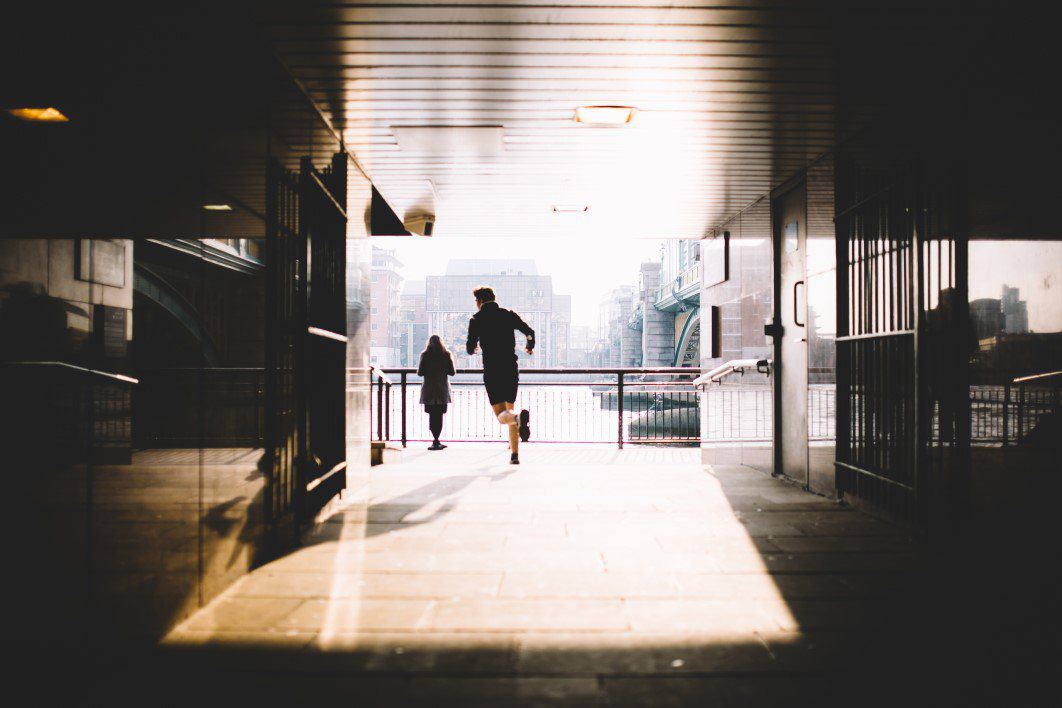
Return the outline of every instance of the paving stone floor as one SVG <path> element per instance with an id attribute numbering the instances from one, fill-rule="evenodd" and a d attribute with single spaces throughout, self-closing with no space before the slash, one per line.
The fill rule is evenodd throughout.
<path id="1" fill-rule="evenodd" d="M 307 537 L 304 547 L 249 574 L 169 634 L 164 651 L 217 676 L 254 675 L 254 685 L 272 698 L 349 695 L 359 704 L 564 705 L 696 705 L 821 704 L 844 690 L 838 679 L 879 665 L 909 612 L 908 593 L 927 563 L 919 546 L 904 530 L 745 467 L 702 464 L 700 449 L 526 446 L 521 467 L 509 466 L 503 446 L 454 446 L 442 453 L 411 449 L 357 481 L 341 511 Z"/>

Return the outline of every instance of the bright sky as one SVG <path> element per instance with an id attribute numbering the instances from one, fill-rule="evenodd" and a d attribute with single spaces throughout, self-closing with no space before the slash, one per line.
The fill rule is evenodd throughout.
<path id="1" fill-rule="evenodd" d="M 637 283 L 639 266 L 644 261 L 659 261 L 662 241 L 650 239 L 629 239 L 614 241 L 588 238 L 584 240 L 443 237 L 437 238 L 384 238 L 373 238 L 373 244 L 382 248 L 395 249 L 398 259 L 403 263 L 402 274 L 406 280 L 423 280 L 427 275 L 443 275 L 448 260 L 461 258 L 504 259 L 526 258 L 535 260 L 540 275 L 552 275 L 554 293 L 571 294 L 573 324 L 594 326 L 597 322 L 599 305 L 612 289 L 620 285 Z"/>
<path id="2" fill-rule="evenodd" d="M 1046 333 L 1062 331 L 1062 297 L 1058 294 L 1062 283 L 1062 243 L 1055 241 L 1033 241 L 1011 240 L 1001 241 L 971 240 L 969 250 L 969 296 L 971 300 L 982 298 L 1000 298 L 1003 285 L 1020 288 L 1020 300 L 1025 300 L 1027 304 L 1029 329 L 1033 332 Z"/>

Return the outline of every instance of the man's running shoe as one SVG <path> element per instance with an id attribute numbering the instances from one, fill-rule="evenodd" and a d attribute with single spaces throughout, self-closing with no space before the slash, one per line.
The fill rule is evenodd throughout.
<path id="1" fill-rule="evenodd" d="M 526 442 L 530 439 L 531 433 L 529 424 L 530 415 L 528 409 L 521 409 L 519 420 L 520 421 L 519 430 L 519 434 L 521 441 Z"/>

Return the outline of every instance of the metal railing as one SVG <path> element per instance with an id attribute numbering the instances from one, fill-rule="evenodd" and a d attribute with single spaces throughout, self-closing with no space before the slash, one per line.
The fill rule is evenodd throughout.
<path id="1" fill-rule="evenodd" d="M 382 369 L 374 365 L 370 365 L 370 406 L 375 412 L 375 417 L 370 414 L 370 420 L 374 422 L 373 431 L 370 437 L 378 441 L 390 440 L 391 400 L 391 394 L 392 382 Z M 402 381 L 403 396 L 401 400 L 402 432 L 403 445 L 406 441 L 406 385 L 406 374 L 402 374 Z M 375 395 L 371 392 L 375 388 Z"/>
<path id="2" fill-rule="evenodd" d="M 60 361 L 14 361 L 0 363 L 0 387 L 11 402 L 9 419 L 4 432 L 19 449 L 9 450 L 13 455 L 29 454 L 37 460 L 58 459 L 77 461 L 126 462 L 131 454 L 131 390 L 139 383 L 138 379 L 124 374 L 104 371 Z"/>
<path id="3" fill-rule="evenodd" d="M 523 369 L 515 409 L 528 408 L 532 413 L 532 441 L 562 443 L 614 443 L 621 449 L 625 443 L 692 443 L 700 441 L 700 395 L 691 384 L 697 369 L 672 367 L 664 368 L 568 369 Z M 418 400 L 422 381 L 411 367 L 382 369 L 372 368 L 372 437 L 377 440 L 430 441 L 427 416 Z M 444 420 L 442 439 L 454 442 L 503 441 L 507 433 L 493 415 L 481 380 L 482 369 L 459 369 L 451 382 L 453 397 Z"/>
<path id="4" fill-rule="evenodd" d="M 141 382 L 133 394 L 133 442 L 139 448 L 178 447 L 262 447 L 265 442 L 265 369 L 258 367 L 237 368 L 180 368 L 148 369 L 137 372 Z"/>
<path id="5" fill-rule="evenodd" d="M 723 379 L 733 374 L 743 375 L 747 369 L 753 369 L 760 373 L 769 375 L 772 359 L 740 359 L 728 361 L 695 378 L 691 384 L 703 390 L 711 383 L 721 383 Z"/>
<path id="6" fill-rule="evenodd" d="M 970 392 L 971 439 L 972 444 L 1009 446 L 1019 444 L 1037 427 L 1041 416 L 1056 415 L 1060 412 L 1060 389 L 1062 385 L 1062 372 L 1050 372 L 1029 376 L 1016 377 L 1002 384 L 989 384 L 971 385 Z"/>
<path id="7" fill-rule="evenodd" d="M 532 441 L 575 443 L 691 443 L 695 442 L 720 443 L 769 442 L 773 435 L 773 392 L 769 386 L 725 383 L 726 374 L 716 377 L 714 385 L 695 387 L 694 370 L 687 368 L 655 369 L 532 369 L 522 371 L 516 410 L 525 407 L 532 411 Z M 426 416 L 419 401 L 420 379 L 411 368 L 372 369 L 372 439 L 420 442 L 430 440 Z M 442 438 L 452 442 L 503 441 L 505 432 L 493 415 L 482 384 L 481 369 L 460 369 L 452 382 L 453 398 L 444 421 Z M 836 394 L 833 384 L 811 384 L 808 389 L 808 437 L 813 443 L 835 439 Z M 740 373 L 744 369 L 757 367 L 762 375 L 764 360 L 727 362 L 727 373 Z"/>

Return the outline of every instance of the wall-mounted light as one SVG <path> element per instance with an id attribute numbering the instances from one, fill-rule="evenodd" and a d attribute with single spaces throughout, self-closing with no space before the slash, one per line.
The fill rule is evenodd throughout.
<path id="1" fill-rule="evenodd" d="M 7 109 L 7 112 L 14 117 L 27 122 L 56 123 L 60 123 L 69 122 L 69 118 L 64 115 L 61 111 L 53 107 L 21 107 Z"/>
<path id="2" fill-rule="evenodd" d="M 217 212 L 228 212 L 233 210 L 229 204 L 221 203 L 214 204 L 205 204 L 201 207 L 206 211 Z"/>
<path id="3" fill-rule="evenodd" d="M 636 109 L 629 106 L 583 106 L 576 108 L 574 119 L 576 122 L 591 125 L 620 125 L 629 124 L 635 115 Z"/>

